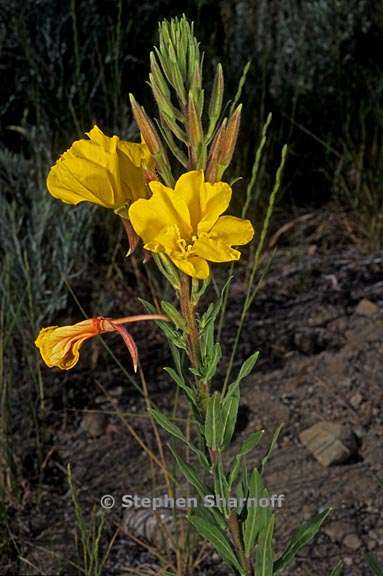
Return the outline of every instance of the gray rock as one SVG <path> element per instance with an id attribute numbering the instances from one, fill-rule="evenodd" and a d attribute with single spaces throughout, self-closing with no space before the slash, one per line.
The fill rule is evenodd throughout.
<path id="1" fill-rule="evenodd" d="M 334 464 L 338 464 L 347 460 L 356 449 L 356 445 L 351 434 L 348 434 L 342 425 L 336 423 L 323 421 L 312 426 L 301 433 L 299 437 L 302 443 L 323 466 L 327 467 Z"/>

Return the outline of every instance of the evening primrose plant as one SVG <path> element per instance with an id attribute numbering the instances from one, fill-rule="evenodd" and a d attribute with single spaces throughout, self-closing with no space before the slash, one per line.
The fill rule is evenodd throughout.
<path id="1" fill-rule="evenodd" d="M 225 176 L 236 148 L 241 115 L 240 90 L 233 102 L 224 104 L 224 79 L 222 66 L 218 63 L 208 103 L 206 98 L 202 72 L 203 58 L 191 24 L 184 17 L 159 24 L 159 44 L 150 55 L 149 83 L 158 109 L 158 119 L 154 122 L 131 94 L 132 111 L 141 134 L 141 143 L 124 142 L 116 136 L 108 137 L 95 125 L 84 138 L 73 143 L 52 168 L 48 176 L 48 189 L 52 196 L 70 204 L 90 202 L 114 211 L 128 234 L 130 252 L 140 250 L 146 265 L 154 265 L 174 292 L 173 302 L 161 300 L 161 310 L 139 297 L 145 313 L 123 318 L 96 317 L 68 326 L 42 328 L 35 342 L 45 363 L 65 370 L 72 369 L 79 362 L 81 346 L 91 337 L 117 331 L 126 343 L 135 370 L 142 371 L 135 342 L 127 329 L 128 323 L 150 321 L 156 323 L 168 340 L 175 365 L 164 368 L 174 383 L 176 393 L 184 396 L 190 415 L 184 429 L 174 417 L 147 403 L 150 418 L 171 437 L 170 449 L 176 466 L 166 477 L 169 495 L 183 492 L 181 478 L 188 482 L 187 492 L 198 498 L 198 505 L 188 512 L 189 529 L 209 542 L 234 573 L 243 576 L 267 576 L 278 573 L 292 562 L 297 551 L 316 534 L 328 512 L 323 512 L 301 527 L 293 534 L 284 552 L 278 555 L 274 551 L 275 513 L 271 506 L 257 506 L 253 503 L 270 498 L 263 479 L 265 466 L 277 441 L 278 430 L 259 465 L 248 469 L 245 458 L 262 440 L 264 430 L 253 431 L 228 459 L 227 452 L 232 443 L 238 415 L 241 382 L 253 371 L 258 355 L 256 351 L 244 361 L 237 375 L 223 384 L 217 376 L 223 357 L 216 326 L 225 310 L 231 275 L 220 290 L 213 276 L 216 265 L 225 271 L 224 263 L 232 264 L 242 256 L 238 247 L 250 244 L 254 235 L 253 223 L 246 217 L 251 203 L 250 188 L 240 218 L 231 214 L 232 186 Z M 175 569 L 167 567 L 164 574 L 182 576 L 192 574 L 197 554 L 188 531 L 182 530 L 175 540 Z M 255 260 L 251 265 L 250 278 L 254 278 L 265 238 L 286 155 L 284 147 L 264 223 L 259 228 Z M 266 137 L 268 119 L 256 157 L 257 167 Z M 244 305 L 250 306 L 254 289 L 250 284 Z M 213 496 L 217 506 L 204 507 L 205 498 Z"/>

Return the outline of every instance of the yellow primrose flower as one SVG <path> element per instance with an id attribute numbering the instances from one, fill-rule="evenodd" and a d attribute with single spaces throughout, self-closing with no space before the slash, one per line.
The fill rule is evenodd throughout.
<path id="1" fill-rule="evenodd" d="M 123 325 L 129 323 L 146 320 L 163 320 L 168 321 L 167 317 L 161 314 L 145 314 L 116 319 L 100 317 L 88 319 L 77 323 L 73 325 L 63 326 L 52 326 L 41 329 L 35 343 L 48 367 L 58 367 L 65 370 L 73 368 L 77 363 L 79 359 L 79 352 L 82 345 L 85 341 L 97 335 L 108 332 L 118 332 L 122 337 L 131 355 L 135 371 L 137 370 L 138 356 L 137 348 L 132 337 Z"/>
<path id="2" fill-rule="evenodd" d="M 108 137 L 95 125 L 88 134 L 89 139 L 82 139 L 74 142 L 68 151 L 63 153 L 48 174 L 47 184 L 48 190 L 52 196 L 70 204 L 77 204 L 83 201 L 88 201 L 120 212 L 133 201 L 147 196 L 147 188 L 144 176 L 144 169 L 154 170 L 154 162 L 145 143 L 140 144 L 123 141 L 116 136 Z"/>
<path id="3" fill-rule="evenodd" d="M 143 240 L 145 249 L 154 252 L 166 254 L 179 269 L 194 278 L 205 279 L 209 276 L 209 262 L 225 262 L 240 259 L 240 252 L 232 248 L 233 245 L 244 245 L 252 239 L 254 232 L 251 221 L 231 216 L 221 216 L 229 206 L 232 192 L 228 183 L 220 182 L 212 184 L 204 181 L 204 174 L 202 170 L 186 172 L 178 180 L 173 190 L 156 181 L 150 182 L 149 186 L 153 194 L 150 199 L 139 199 L 129 208 L 129 217 L 134 230 Z"/>

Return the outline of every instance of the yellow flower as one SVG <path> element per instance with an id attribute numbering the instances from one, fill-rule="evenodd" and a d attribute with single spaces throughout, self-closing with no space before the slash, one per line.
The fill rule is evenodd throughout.
<path id="1" fill-rule="evenodd" d="M 123 325 L 129 323 L 146 320 L 159 320 L 168 321 L 167 317 L 161 314 L 146 314 L 115 319 L 100 317 L 88 319 L 77 323 L 73 325 L 63 326 L 53 326 L 41 329 L 35 343 L 44 361 L 48 367 L 58 367 L 65 370 L 73 368 L 77 363 L 79 359 L 79 352 L 82 345 L 85 341 L 97 335 L 108 332 L 118 332 L 122 337 L 131 355 L 135 371 L 137 370 L 138 356 L 137 348 L 132 337 Z"/>
<path id="2" fill-rule="evenodd" d="M 83 201 L 88 201 L 120 212 L 133 201 L 147 196 L 147 188 L 144 177 L 144 169 L 153 170 L 154 162 L 145 143 L 132 143 L 121 140 L 116 136 L 108 137 L 95 125 L 88 134 L 89 139 L 82 139 L 74 142 L 70 148 L 59 159 L 49 172 L 47 182 L 47 186 L 51 195 L 67 203 L 77 204 Z"/>
<path id="3" fill-rule="evenodd" d="M 209 262 L 225 262 L 240 259 L 240 252 L 232 248 L 233 245 L 244 245 L 252 239 L 254 232 L 251 221 L 231 216 L 221 216 L 229 206 L 232 191 L 227 183 L 219 182 L 212 184 L 204 181 L 204 174 L 202 170 L 186 172 L 178 179 L 174 190 L 154 181 L 149 183 L 153 196 L 149 199 L 139 199 L 129 208 L 129 217 L 135 231 L 143 240 L 145 249 L 154 252 L 166 254 L 177 267 L 194 278 L 205 279 L 209 276 Z"/>

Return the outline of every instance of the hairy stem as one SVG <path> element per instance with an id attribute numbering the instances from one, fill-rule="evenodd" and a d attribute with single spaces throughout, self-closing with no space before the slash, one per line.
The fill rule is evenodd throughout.
<path id="1" fill-rule="evenodd" d="M 240 532 L 240 528 L 238 518 L 236 512 L 232 511 L 228 519 L 228 524 L 232 538 L 234 544 L 237 550 L 239 559 L 245 572 L 246 576 L 254 576 L 253 573 L 252 567 L 250 562 L 250 558 L 245 555 L 244 551 Z"/>

